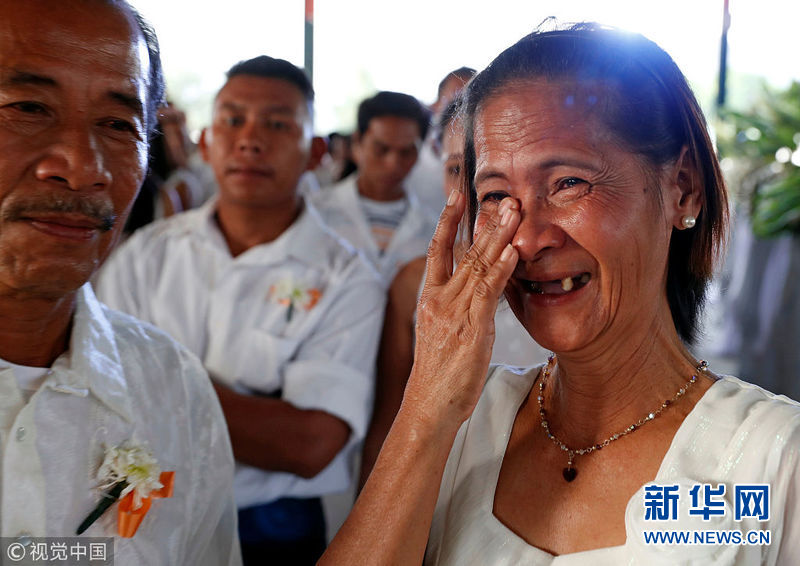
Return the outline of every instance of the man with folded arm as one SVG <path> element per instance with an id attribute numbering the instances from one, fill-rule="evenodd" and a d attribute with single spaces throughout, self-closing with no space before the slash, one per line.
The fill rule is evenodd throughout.
<path id="1" fill-rule="evenodd" d="M 297 187 L 302 174 L 316 165 L 321 153 L 312 136 L 313 89 L 304 72 L 286 61 L 262 56 L 233 65 L 213 104 L 212 125 L 201 134 L 200 150 L 214 171 L 219 188 L 218 197 L 201 208 L 172 217 L 139 231 L 114 254 L 100 277 L 98 293 L 109 304 L 163 327 L 200 357 L 213 379 L 228 423 L 237 467 L 234 482 L 243 555 L 246 564 L 314 564 L 325 548 L 325 526 L 320 496 L 344 490 L 352 483 L 351 454 L 365 434 L 371 406 L 374 361 L 383 313 L 384 293 L 373 269 L 308 213 Z"/>

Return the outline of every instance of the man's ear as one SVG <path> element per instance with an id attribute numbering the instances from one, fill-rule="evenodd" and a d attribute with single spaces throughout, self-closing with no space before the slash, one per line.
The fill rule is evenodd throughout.
<path id="1" fill-rule="evenodd" d="M 327 150 L 327 143 L 325 139 L 319 136 L 314 136 L 311 141 L 310 155 L 308 164 L 305 170 L 313 170 L 318 167 Z"/>
<path id="2" fill-rule="evenodd" d="M 704 201 L 703 185 L 695 163 L 686 146 L 684 146 L 678 158 L 668 171 L 667 185 L 664 196 L 665 202 L 665 212 L 675 228 L 685 229 L 684 219 L 688 217 L 697 218 L 701 212 Z"/>
<path id="3" fill-rule="evenodd" d="M 198 145 L 203 160 L 207 163 L 209 162 L 209 145 L 211 141 L 212 134 L 207 127 L 202 129 Z"/>

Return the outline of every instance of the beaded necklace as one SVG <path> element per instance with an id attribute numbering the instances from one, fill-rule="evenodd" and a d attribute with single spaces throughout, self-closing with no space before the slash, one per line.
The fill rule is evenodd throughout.
<path id="1" fill-rule="evenodd" d="M 606 447 L 611 443 L 635 431 L 648 422 L 653 420 L 685 394 L 690 386 L 697 382 L 697 374 L 693 374 L 686 384 L 680 388 L 672 398 L 664 401 L 658 409 L 649 413 L 628 427 L 598 443 L 584 448 L 574 449 L 568 446 L 552 433 L 543 404 L 545 384 L 556 362 L 555 355 L 551 355 L 545 368 L 539 386 L 538 402 L 542 428 L 547 437 L 557 446 L 568 455 L 567 465 L 562 472 L 565 481 L 572 482 L 577 476 L 577 470 L 573 465 L 576 456 L 583 456 Z M 705 360 L 701 360 L 696 367 L 697 372 L 708 372 L 708 365 Z"/>

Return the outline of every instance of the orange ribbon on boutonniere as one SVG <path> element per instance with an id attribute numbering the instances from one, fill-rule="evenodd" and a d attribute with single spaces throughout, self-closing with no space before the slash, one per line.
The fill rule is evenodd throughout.
<path id="1" fill-rule="evenodd" d="M 172 496 L 174 483 L 174 471 L 162 472 L 156 460 L 144 446 L 129 443 L 128 445 L 107 448 L 105 458 L 98 471 L 99 488 L 106 490 L 97 506 L 86 518 L 77 529 L 76 534 L 80 535 L 87 529 L 115 502 L 119 500 L 118 513 L 118 535 L 129 538 L 134 535 L 151 506 L 153 498 L 167 498 Z"/>
<path id="2" fill-rule="evenodd" d="M 135 509 L 135 500 L 134 493 L 130 492 L 119 501 L 118 512 L 118 534 L 122 537 L 129 538 L 134 536 L 145 515 L 151 507 L 152 499 L 159 498 L 168 498 L 172 496 L 174 483 L 174 471 L 161 472 L 159 480 L 162 485 L 161 488 L 150 492 L 150 495 L 141 499 L 141 505 Z"/>
<path id="3" fill-rule="evenodd" d="M 297 308 L 301 308 L 307 311 L 312 309 L 318 302 L 323 294 L 319 288 L 312 288 L 290 277 L 270 287 L 268 297 L 275 302 L 279 304 L 287 307 L 286 316 L 287 322 L 291 321 L 293 314 Z"/>

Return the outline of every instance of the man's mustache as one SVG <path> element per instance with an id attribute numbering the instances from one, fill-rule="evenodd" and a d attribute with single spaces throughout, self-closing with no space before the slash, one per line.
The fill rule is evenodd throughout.
<path id="1" fill-rule="evenodd" d="M 18 221 L 28 219 L 39 214 L 58 213 L 73 213 L 82 215 L 97 221 L 97 229 L 104 232 L 110 231 L 114 226 L 117 220 L 112 204 L 105 200 L 99 200 L 85 195 L 73 194 L 60 195 L 34 198 L 24 197 L 7 204 L 0 213 L 0 218 L 4 221 Z"/>

